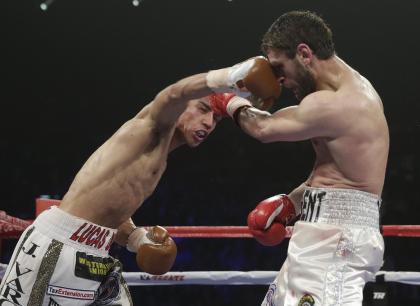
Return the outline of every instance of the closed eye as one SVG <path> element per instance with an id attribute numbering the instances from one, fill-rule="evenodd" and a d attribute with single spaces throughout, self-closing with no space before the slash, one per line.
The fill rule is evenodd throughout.
<path id="1" fill-rule="evenodd" d="M 274 73 L 276 77 L 282 77 L 284 76 L 284 72 L 283 67 L 281 67 L 280 65 L 278 66 L 273 67 Z"/>
<path id="2" fill-rule="evenodd" d="M 209 105 L 202 101 L 199 101 L 198 107 L 201 112 L 206 113 L 211 111 L 212 110 Z"/>

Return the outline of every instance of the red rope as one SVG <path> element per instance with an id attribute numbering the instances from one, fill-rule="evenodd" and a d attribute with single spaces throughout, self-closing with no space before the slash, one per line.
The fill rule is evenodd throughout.
<path id="1" fill-rule="evenodd" d="M 204 238 L 251 238 L 253 237 L 246 226 L 164 226 L 169 232 L 172 237 Z M 420 237 L 420 225 L 382 225 L 383 236 L 410 237 Z M 287 227 L 287 237 L 290 237 L 294 227 Z"/>
<path id="2" fill-rule="evenodd" d="M 251 238 L 253 237 L 246 226 L 165 226 L 172 237 L 199 238 Z M 14 238 L 18 238 L 25 228 L 31 224 L 32 220 L 24 220 L 7 215 L 4 211 L 0 211 L 0 239 Z M 394 237 L 420 237 L 420 225 L 382 225 L 383 236 Z M 287 237 L 290 237 L 294 227 L 287 227 Z"/>

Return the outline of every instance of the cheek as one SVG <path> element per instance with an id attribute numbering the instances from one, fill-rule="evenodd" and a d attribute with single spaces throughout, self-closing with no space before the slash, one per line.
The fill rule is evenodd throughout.
<path id="1" fill-rule="evenodd" d="M 190 113 L 186 113 L 183 119 L 183 124 L 184 130 L 192 130 L 196 124 L 197 120 L 197 114 L 192 113 L 194 112 L 188 112 Z"/>

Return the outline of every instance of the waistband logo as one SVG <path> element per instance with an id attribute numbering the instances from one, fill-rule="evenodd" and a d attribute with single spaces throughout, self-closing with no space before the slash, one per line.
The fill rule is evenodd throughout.
<path id="1" fill-rule="evenodd" d="M 92 246 L 97 249 L 101 249 L 105 245 L 105 251 L 109 251 L 115 235 L 113 232 L 110 237 L 110 230 L 96 225 L 85 222 L 69 237 L 72 240 L 88 246 Z"/>
<path id="2" fill-rule="evenodd" d="M 93 290 L 84 290 L 68 288 L 50 285 L 47 289 L 47 293 L 48 295 L 59 296 L 67 298 L 77 299 L 84 300 L 94 300 L 96 292 Z"/>
<path id="3" fill-rule="evenodd" d="M 326 195 L 326 191 L 322 191 L 318 192 L 309 190 L 305 190 L 303 197 L 303 199 L 301 205 L 301 216 L 300 220 L 308 222 L 317 222 L 318 220 L 319 215 L 322 202 Z"/>

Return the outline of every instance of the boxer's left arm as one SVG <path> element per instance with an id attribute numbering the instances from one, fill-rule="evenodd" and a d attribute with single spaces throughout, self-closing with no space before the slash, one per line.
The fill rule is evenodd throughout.
<path id="1" fill-rule="evenodd" d="M 272 114 L 268 112 L 259 110 L 253 107 L 245 106 L 238 108 L 232 116 L 240 127 L 249 135 L 265 143 L 279 141 L 297 141 L 310 139 L 316 137 L 334 137 L 342 131 L 348 122 L 343 114 L 343 111 L 337 103 L 332 103 L 334 98 L 334 94 L 328 91 L 319 91 L 309 95 L 303 99 L 299 105 L 284 108 Z"/>

